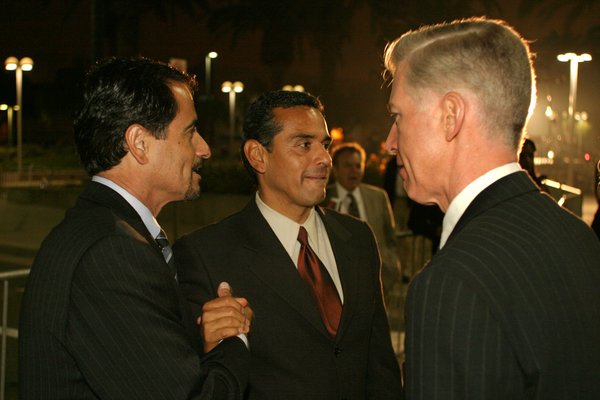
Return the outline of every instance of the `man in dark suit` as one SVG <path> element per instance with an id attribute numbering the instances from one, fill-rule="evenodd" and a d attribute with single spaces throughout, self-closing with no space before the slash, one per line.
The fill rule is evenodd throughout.
<path id="1" fill-rule="evenodd" d="M 332 153 L 332 171 L 335 182 L 327 187 L 326 199 L 322 204 L 344 213 L 352 215 L 367 222 L 373 231 L 377 241 L 382 263 L 381 271 L 384 297 L 387 301 L 394 284 L 399 281 L 400 273 L 395 223 L 391 205 L 386 191 L 378 187 L 363 183 L 366 159 L 366 153 L 362 146 L 355 142 L 341 144 L 335 147 Z"/>
<path id="2" fill-rule="evenodd" d="M 331 210 L 316 207 L 324 198 L 331 167 L 331 158 L 327 150 L 331 140 L 319 100 L 307 93 L 278 91 L 262 95 L 249 107 L 244 125 L 242 160 L 258 184 L 258 192 L 244 209 L 220 222 L 183 237 L 174 246 L 179 280 L 197 315 L 203 303 L 215 295 L 216 284 L 224 278 L 251 304 L 256 315 L 249 338 L 251 355 L 250 379 L 247 399 L 306 399 L 317 400 L 340 399 L 395 399 L 401 396 L 400 373 L 392 347 L 380 287 L 380 261 L 374 237 L 366 223 Z"/>
<path id="3" fill-rule="evenodd" d="M 523 131 L 533 99 L 534 74 L 527 42 L 502 21 L 474 18 L 422 28 L 404 35 L 387 46 L 385 53 L 386 68 L 394 76 L 388 108 L 394 120 L 385 148 L 395 154 L 408 195 L 418 203 L 439 205 L 445 213 L 440 248 L 429 264 L 413 279 L 408 291 L 406 311 L 405 382 L 407 399 L 599 399 L 600 392 L 600 244 L 583 222 L 544 194 L 516 162 Z"/>
<path id="4" fill-rule="evenodd" d="M 19 378 L 21 399 L 240 399 L 245 389 L 249 356 L 246 346 L 237 336 L 248 332 L 250 312 L 246 300 L 232 298 L 227 283 L 220 284 L 217 298 L 207 303 L 202 318 L 203 344 L 199 339 L 199 331 L 177 286 L 171 248 L 155 218 L 163 206 L 170 201 L 195 198 L 199 192 L 199 169 L 202 159 L 210 157 L 210 148 L 195 129 L 197 118 L 193 98 L 195 82 L 192 78 L 166 65 L 144 59 L 110 59 L 96 66 L 88 75 L 82 107 L 74 124 L 77 148 L 84 166 L 93 178 L 63 220 L 44 241 L 33 264 L 22 304 L 19 337 Z"/>

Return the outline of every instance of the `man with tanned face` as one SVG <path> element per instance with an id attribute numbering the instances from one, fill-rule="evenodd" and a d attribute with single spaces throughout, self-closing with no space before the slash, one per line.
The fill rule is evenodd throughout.
<path id="1" fill-rule="evenodd" d="M 365 222 L 317 206 L 323 201 L 331 167 L 331 158 L 327 150 L 331 142 L 320 101 L 307 93 L 278 91 L 262 95 L 249 107 L 244 125 L 242 160 L 258 184 L 257 193 L 243 210 L 214 225 L 203 228 L 179 240 L 175 246 L 179 281 L 193 308 L 198 312 L 203 303 L 213 297 L 219 281 L 225 278 L 235 289 L 237 294 L 249 300 L 256 315 L 249 338 L 251 359 L 248 399 L 324 400 L 337 399 L 397 399 L 401 397 L 400 373 L 392 347 L 380 287 L 380 261 L 374 237 Z"/>

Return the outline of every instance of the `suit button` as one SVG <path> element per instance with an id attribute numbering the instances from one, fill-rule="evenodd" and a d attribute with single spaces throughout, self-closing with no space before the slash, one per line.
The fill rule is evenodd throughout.
<path id="1" fill-rule="evenodd" d="M 334 354 L 336 357 L 341 353 L 342 349 L 336 346 L 334 349 Z"/>

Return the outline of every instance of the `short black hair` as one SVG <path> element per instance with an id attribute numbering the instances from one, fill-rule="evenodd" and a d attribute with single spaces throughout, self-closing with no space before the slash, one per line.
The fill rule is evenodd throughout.
<path id="1" fill-rule="evenodd" d="M 279 90 L 265 93 L 260 96 L 253 102 L 249 105 L 244 121 L 242 139 L 240 151 L 244 166 L 256 182 L 257 180 L 256 173 L 244 154 L 244 146 L 247 141 L 251 139 L 257 140 L 260 143 L 270 152 L 272 148 L 273 137 L 283 129 L 281 123 L 274 118 L 273 111 L 276 108 L 288 108 L 300 106 L 304 106 L 316 109 L 324 116 L 324 109 L 323 105 L 319 99 L 309 93 L 304 92 Z"/>
<path id="2" fill-rule="evenodd" d="M 127 154 L 124 138 L 124 134 L 128 127 L 137 123 L 148 129 L 156 137 L 163 140 L 166 136 L 166 129 L 177 114 L 177 103 L 171 89 L 172 85 L 178 83 L 186 85 L 194 95 L 197 86 L 195 78 L 165 64 L 145 58 L 118 58 L 114 57 L 99 62 L 93 66 L 87 75 L 84 89 L 82 106 L 76 115 L 74 123 L 74 131 L 75 141 L 80 158 L 85 169 L 90 176 L 109 169 L 120 163 L 121 159 Z"/>
<path id="3" fill-rule="evenodd" d="M 336 167 L 339 158 L 342 154 L 349 153 L 355 153 L 359 155 L 363 164 L 366 162 L 366 152 L 360 144 L 356 142 L 346 142 L 338 145 L 333 148 L 332 153 L 332 164 Z"/>

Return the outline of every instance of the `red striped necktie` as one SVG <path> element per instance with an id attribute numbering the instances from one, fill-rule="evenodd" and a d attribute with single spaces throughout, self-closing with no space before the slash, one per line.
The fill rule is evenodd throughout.
<path id="1" fill-rule="evenodd" d="M 339 294 L 331 277 L 324 266 L 308 243 L 308 235 L 305 227 L 300 227 L 298 239 L 301 245 L 298 261 L 298 270 L 300 275 L 309 287 L 319 311 L 325 327 L 332 337 L 335 337 L 339 324 L 341 316 L 342 306 Z"/>

